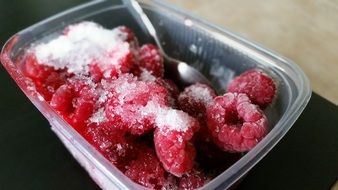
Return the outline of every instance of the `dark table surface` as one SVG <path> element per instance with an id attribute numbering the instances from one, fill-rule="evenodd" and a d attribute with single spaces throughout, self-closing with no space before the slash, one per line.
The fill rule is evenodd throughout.
<path id="1" fill-rule="evenodd" d="M 50 129 L 47 121 L 29 101 L 2 67 L 0 69 L 0 189 L 98 189 L 97 185 L 92 181 L 88 175 L 72 157 Z M 338 107 L 314 93 L 311 100 L 303 113 L 291 129 L 269 154 L 253 168 L 238 187 L 240 189 L 330 189 L 338 178 Z M 14 33 L 38 21 L 63 10 L 86 1 L 82 0 L 64 0 L 60 1 L 44 0 L 18 0 L 4 1 L 0 0 L 0 47 Z"/>

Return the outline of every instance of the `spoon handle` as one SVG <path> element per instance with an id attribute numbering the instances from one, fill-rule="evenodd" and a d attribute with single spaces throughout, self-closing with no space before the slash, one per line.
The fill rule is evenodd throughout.
<path id="1" fill-rule="evenodd" d="M 136 17 L 140 19 L 141 19 L 142 22 L 141 22 L 150 35 L 152 36 L 155 41 L 155 42 L 160 49 L 161 53 L 164 54 L 165 54 L 162 48 L 161 43 L 157 36 L 157 33 L 153 25 L 146 14 L 144 12 L 142 8 L 139 3 L 135 0 L 123 0 L 123 1 L 127 6 L 131 6 L 129 7 L 135 10 L 132 12 L 138 14 Z"/>

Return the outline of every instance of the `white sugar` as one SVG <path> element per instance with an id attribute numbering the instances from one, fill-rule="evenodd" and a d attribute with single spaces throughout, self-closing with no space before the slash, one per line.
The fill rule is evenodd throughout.
<path id="1" fill-rule="evenodd" d="M 156 78 L 153 74 L 152 76 L 152 73 L 147 70 L 143 68 L 141 68 L 141 72 L 142 71 L 140 75 L 140 80 L 148 82 L 152 82 L 156 80 Z"/>
<path id="2" fill-rule="evenodd" d="M 124 53 L 129 46 L 124 43 L 123 42 L 126 37 L 119 29 L 110 30 L 106 29 L 92 22 L 83 22 L 81 23 L 69 26 L 67 34 L 61 35 L 57 38 L 48 42 L 37 45 L 34 49 L 38 62 L 44 64 L 54 67 L 56 69 L 68 68 L 68 72 L 77 73 L 75 74 L 88 72 L 88 65 L 95 60 L 105 63 L 106 62 L 107 52 L 113 50 L 118 45 L 122 44 L 120 54 Z M 117 58 L 122 56 L 117 56 Z"/>
<path id="3" fill-rule="evenodd" d="M 186 131 L 190 126 L 192 118 L 186 113 L 182 111 L 173 109 L 166 109 L 158 114 L 156 117 L 156 121 L 155 122 L 158 127 L 168 127 L 172 130 L 181 131 Z"/>
<path id="4" fill-rule="evenodd" d="M 137 85 L 136 82 L 142 83 L 140 82 L 142 81 L 137 81 L 137 79 L 130 74 L 123 74 L 118 78 L 110 82 L 103 80 L 101 82 L 103 89 L 115 91 L 113 92 L 116 94 L 119 101 L 121 105 L 127 100 L 131 98 L 132 99 L 137 91 L 139 91 L 142 86 L 141 84 Z M 111 93 L 107 93 L 108 97 L 112 95 Z M 104 94 L 103 95 L 102 99 L 105 99 Z"/>
<path id="5" fill-rule="evenodd" d="M 190 89 L 189 93 L 195 100 L 200 101 L 201 101 L 206 104 L 210 103 L 213 99 L 213 98 L 209 89 L 201 86 L 194 86 L 191 88 Z"/>
<path id="6" fill-rule="evenodd" d="M 99 97 L 97 101 L 98 104 L 101 104 L 107 101 L 109 97 L 110 98 L 112 95 L 112 93 L 108 91 L 105 91 L 101 92 Z"/>
<path id="7" fill-rule="evenodd" d="M 149 101 L 147 105 L 140 110 L 143 116 L 144 115 L 155 114 L 155 125 L 159 128 L 169 128 L 170 130 L 181 131 L 186 131 L 191 125 L 194 119 L 186 113 L 180 110 L 176 110 L 169 107 L 163 107 L 153 101 Z"/>
<path id="8" fill-rule="evenodd" d="M 101 108 L 97 110 L 98 111 L 94 113 L 89 119 L 90 122 L 93 123 L 98 123 L 105 122 L 107 119 L 105 115 L 104 108 Z"/>

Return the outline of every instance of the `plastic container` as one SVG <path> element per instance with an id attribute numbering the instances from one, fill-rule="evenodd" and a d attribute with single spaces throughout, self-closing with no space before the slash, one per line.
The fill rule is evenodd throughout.
<path id="1" fill-rule="evenodd" d="M 259 67 L 269 72 L 276 80 L 278 84 L 278 95 L 272 106 L 268 107 L 265 111 L 270 121 L 270 132 L 260 143 L 224 172 L 200 189 L 227 189 L 237 182 L 259 161 L 269 152 L 291 127 L 308 103 L 311 93 L 308 80 L 302 71 L 288 60 L 272 52 L 242 38 L 230 32 L 189 15 L 163 2 L 152 1 L 142 3 L 143 6 L 156 28 L 167 52 L 172 56 L 190 63 L 204 73 L 211 80 L 218 91 L 222 92 L 229 80 L 234 76 L 248 69 Z M 49 39 L 59 33 L 66 25 L 83 20 L 89 20 L 97 22 L 107 28 L 112 28 L 119 25 L 126 25 L 135 31 L 141 44 L 150 40 L 144 31 L 128 11 L 121 1 L 105 0 L 107 1 L 95 1 L 84 4 L 63 12 L 38 23 L 14 35 L 6 44 L 2 50 L 1 57 L 1 62 L 22 90 L 32 102 L 49 121 L 53 130 L 73 155 L 82 165 L 102 189 L 145 189 L 126 177 L 110 163 L 87 142 L 54 111 L 49 106 L 29 85 L 28 80 L 21 73 L 19 60 L 25 49 L 33 43 Z"/>

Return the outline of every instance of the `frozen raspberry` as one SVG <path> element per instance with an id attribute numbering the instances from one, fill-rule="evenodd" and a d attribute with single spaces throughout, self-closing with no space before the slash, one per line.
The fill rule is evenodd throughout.
<path id="1" fill-rule="evenodd" d="M 131 29 L 125 26 L 120 26 L 115 29 L 118 30 L 123 34 L 121 34 L 121 38 L 126 38 L 126 40 L 130 45 L 130 47 L 136 50 L 137 48 L 138 50 L 138 41 L 135 34 L 134 33 Z"/>
<path id="2" fill-rule="evenodd" d="M 106 122 L 98 124 L 95 123 L 89 124 L 84 134 L 84 136 L 90 144 L 92 144 L 99 152 L 122 171 L 125 171 L 127 165 L 130 161 L 136 157 L 136 150 L 133 137 L 127 135 L 122 131 L 114 127 L 112 123 Z"/>
<path id="3" fill-rule="evenodd" d="M 57 71 L 52 68 L 53 67 L 48 66 L 38 63 L 34 54 L 33 53 L 29 53 L 26 57 L 23 66 L 23 72 L 27 77 L 31 78 L 34 83 L 36 89 L 43 97 L 47 102 L 51 99 L 52 95 L 56 90 L 60 86 L 65 83 L 66 79 L 66 78 L 70 76 L 69 74 L 62 70 Z"/>
<path id="4" fill-rule="evenodd" d="M 134 63 L 134 55 L 131 49 L 130 50 L 130 45 L 126 42 L 122 43 L 122 44 L 115 46 L 115 48 L 109 52 L 109 56 L 112 60 L 111 59 L 113 65 L 115 65 L 115 69 L 122 72 L 122 73 L 126 73 L 130 70 Z M 113 69 L 112 72 L 115 72 Z"/>
<path id="5" fill-rule="evenodd" d="M 112 79 L 116 78 L 122 74 L 124 73 L 128 73 L 133 66 L 135 61 L 134 62 L 135 56 L 128 42 L 122 42 L 113 47 L 113 49 L 109 50 L 108 54 L 106 59 L 100 61 L 96 59 L 93 60 L 89 65 L 89 73 L 91 77 L 92 77 L 94 82 L 98 82 L 103 78 L 108 79 Z"/>
<path id="6" fill-rule="evenodd" d="M 140 81 L 151 82 L 155 82 L 153 81 L 157 82 L 159 80 L 164 80 L 162 81 L 166 80 L 162 78 L 158 78 L 152 74 L 153 73 L 144 68 L 137 68 L 136 72 L 134 69 L 131 73 L 136 76 L 137 76 Z"/>
<path id="7" fill-rule="evenodd" d="M 49 74 L 53 72 L 54 70 L 52 67 L 41 64 L 38 63 L 34 54 L 32 53 L 30 53 L 26 56 L 25 61 L 25 62 L 23 66 L 24 67 L 23 70 L 24 74 L 32 79 L 39 80 L 43 80 L 49 76 Z"/>
<path id="8" fill-rule="evenodd" d="M 245 72 L 233 79 L 228 86 L 228 92 L 232 92 L 243 93 L 247 94 L 253 103 L 258 105 L 263 109 L 271 103 L 275 95 L 276 91 L 276 86 L 272 78 L 265 73 L 261 70 L 257 69 L 253 69 Z"/>
<path id="9" fill-rule="evenodd" d="M 156 120 L 156 127 L 154 134 L 154 141 L 156 152 L 165 169 L 170 173 L 174 175 L 179 177 L 183 174 L 190 171 L 192 169 L 196 153 L 193 144 L 190 142 L 194 134 L 199 128 L 199 124 L 197 120 L 191 117 L 187 113 L 177 110 L 169 109 L 167 110 L 159 110 Z"/>
<path id="10" fill-rule="evenodd" d="M 180 108 L 184 111 L 197 118 L 204 118 L 204 117 L 206 110 L 206 106 L 213 101 L 213 98 L 217 96 L 216 95 L 215 91 L 210 87 L 209 86 L 204 84 L 197 83 L 185 88 L 183 92 L 181 92 L 178 98 L 178 103 Z"/>
<path id="11" fill-rule="evenodd" d="M 159 50 L 155 45 L 151 44 L 145 44 L 140 48 L 139 53 L 139 62 L 135 69 L 134 73 L 136 76 L 140 76 L 142 69 L 145 69 L 150 72 L 153 76 L 157 77 L 162 78 L 164 74 L 164 69 L 163 58 Z"/>
<path id="12" fill-rule="evenodd" d="M 96 101 L 96 97 L 93 91 L 93 89 L 82 81 L 77 80 L 73 81 L 71 80 L 70 84 L 65 84 L 58 88 L 56 92 L 53 95 L 50 104 L 53 108 L 62 114 L 65 118 L 78 132 L 82 133 L 84 128 L 86 125 L 87 121 L 92 114 L 94 109 L 94 106 Z"/>
<path id="13" fill-rule="evenodd" d="M 73 101 L 73 106 L 75 109 L 72 115 L 71 114 L 72 121 L 75 125 L 84 123 L 91 115 L 93 113 L 95 101 L 95 98 L 92 93 L 91 90 L 86 87 L 80 91 L 80 93 L 79 97 L 74 100 L 76 101 Z"/>
<path id="14" fill-rule="evenodd" d="M 189 172 L 190 173 L 185 174 L 180 178 L 179 185 L 178 189 L 181 190 L 194 190 L 198 188 L 203 186 L 206 182 L 207 181 L 207 177 L 205 175 L 202 171 L 197 169 L 194 169 Z"/>
<path id="15" fill-rule="evenodd" d="M 166 131 L 160 132 L 160 130 L 156 129 L 154 139 L 157 154 L 163 165 L 166 170 L 172 174 L 179 177 L 184 173 L 188 171 L 192 168 L 194 160 L 196 153 L 194 148 L 192 144 L 184 139 L 184 133 L 170 130 Z"/>
<path id="16" fill-rule="evenodd" d="M 74 93 L 72 87 L 68 85 L 63 85 L 58 88 L 58 89 L 54 94 L 51 100 L 50 105 L 56 110 L 62 113 L 70 113 L 73 109 L 72 105 L 72 101 L 74 97 Z"/>
<path id="17" fill-rule="evenodd" d="M 197 140 L 209 141 L 209 135 L 207 126 L 206 121 L 206 106 L 212 102 L 214 97 L 216 97 L 216 93 L 215 92 L 212 88 L 207 85 L 198 83 L 196 83 L 185 88 L 183 92 L 182 91 L 178 97 L 178 104 L 180 109 L 188 113 L 199 120 L 201 126 L 200 130 L 196 136 Z"/>
<path id="18" fill-rule="evenodd" d="M 148 82 L 138 81 L 130 75 L 123 75 L 123 76 L 106 84 L 106 88 L 110 90 L 111 96 L 108 101 L 105 107 L 105 112 L 108 119 L 113 122 L 119 128 L 127 130 L 133 134 L 140 135 L 149 131 L 154 128 L 154 115 L 155 109 L 151 114 L 150 112 L 146 113 L 142 111 L 149 102 L 155 102 L 160 105 L 167 105 L 168 99 L 168 93 L 166 89 L 160 86 L 153 82 Z"/>
<path id="19" fill-rule="evenodd" d="M 233 152 L 243 152 L 248 151 L 254 147 L 265 135 L 267 132 L 268 122 L 266 117 L 259 107 L 251 103 L 249 97 L 245 94 L 227 93 L 222 96 L 216 97 L 213 102 L 207 107 L 208 127 L 211 134 L 215 143 L 221 148 L 226 151 Z"/>
<path id="20" fill-rule="evenodd" d="M 50 75 L 42 81 L 42 87 L 45 93 L 44 92 L 44 97 L 46 101 L 48 101 L 50 100 L 52 96 L 60 86 L 66 83 L 67 79 L 68 78 L 73 76 L 65 71 L 55 71 L 51 73 L 50 74 Z M 35 81 L 36 84 L 39 82 Z M 39 89 L 38 91 L 40 92 Z M 42 90 L 41 88 L 40 90 Z"/>
<path id="21" fill-rule="evenodd" d="M 93 81 L 93 82 L 97 83 L 100 82 L 103 77 L 103 73 L 98 64 L 94 62 L 93 63 L 89 65 L 89 72 L 91 77 Z"/>
<path id="22" fill-rule="evenodd" d="M 168 90 L 169 96 L 169 103 L 171 107 L 176 108 L 177 106 L 177 99 L 179 95 L 180 92 L 179 89 L 173 81 L 169 79 L 158 78 L 154 81 L 158 84 L 164 87 Z"/>
<path id="23" fill-rule="evenodd" d="M 145 145 L 141 145 L 138 149 L 138 154 L 136 159 L 130 162 L 125 173 L 125 175 L 137 183 L 138 183 L 148 188 L 153 189 L 161 189 L 165 182 L 166 178 L 166 173 L 158 159 L 154 150 L 150 148 Z"/>
<path id="24" fill-rule="evenodd" d="M 178 178 L 175 176 L 169 173 L 166 174 L 168 174 L 165 182 L 162 188 L 162 190 L 174 190 L 178 189 Z"/>
<path id="25" fill-rule="evenodd" d="M 136 75 L 140 81 L 149 82 L 154 82 L 159 85 L 162 86 L 167 89 L 170 96 L 170 101 L 172 106 L 176 105 L 176 101 L 178 96 L 180 92 L 179 88 L 176 85 L 172 80 L 168 79 L 160 78 L 156 78 L 152 73 L 145 69 L 141 68 L 141 73 L 138 75 Z M 134 73 L 133 73 L 134 75 L 136 74 Z"/>

